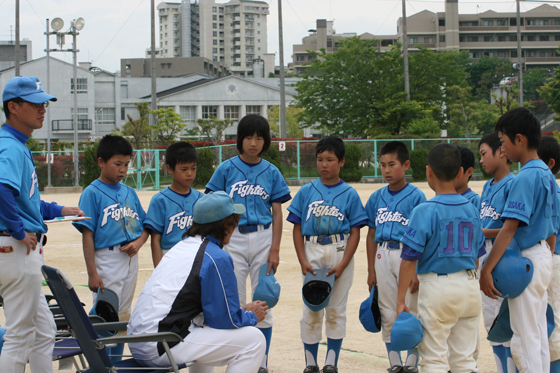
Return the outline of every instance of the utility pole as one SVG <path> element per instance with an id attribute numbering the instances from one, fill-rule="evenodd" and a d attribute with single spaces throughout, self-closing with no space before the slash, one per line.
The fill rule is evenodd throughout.
<path id="1" fill-rule="evenodd" d="M 20 76 L 20 59 L 19 61 L 20 53 L 20 17 L 19 0 L 16 0 L 15 5 L 15 16 L 16 20 L 15 21 L 16 25 L 15 34 L 15 77 Z"/>
<path id="2" fill-rule="evenodd" d="M 52 187 L 51 164 L 51 129 L 50 114 L 50 110 L 47 110 L 46 114 L 47 116 L 47 162 L 48 180 L 47 187 Z M 49 38 L 50 34 L 49 19 L 47 19 L 46 22 L 46 59 L 47 77 L 47 81 L 46 91 L 50 93 L 50 42 Z"/>
<path id="3" fill-rule="evenodd" d="M 155 30 L 155 1 L 151 0 L 151 110 L 157 110 L 157 104 L 156 100 L 157 96 L 156 85 L 156 60 L 155 55 L 156 51 Z M 155 117 L 154 113 L 149 115 L 150 127 L 152 128 L 153 125 L 155 125 Z M 152 136 L 152 142 L 153 140 L 153 129 L 151 130 Z"/>
<path id="4" fill-rule="evenodd" d="M 78 112 L 77 95 L 78 86 L 77 77 L 77 66 L 78 68 L 77 54 L 79 51 L 77 48 L 77 35 L 78 31 L 76 27 L 76 20 L 73 20 L 71 24 L 71 28 L 73 39 L 73 45 L 72 49 L 73 55 L 73 81 L 74 85 L 73 96 L 73 115 L 74 143 L 74 151 L 73 155 L 74 165 L 74 187 L 80 187 L 79 180 L 80 177 L 79 172 L 79 162 L 78 131 L 78 127 L 77 110 Z"/>
<path id="5" fill-rule="evenodd" d="M 522 59 L 521 38 L 521 34 L 520 23 L 521 19 L 520 14 L 520 0 L 517 0 L 517 12 L 516 16 L 517 20 L 517 53 L 518 61 L 517 65 L 518 75 L 519 100 L 520 107 L 523 107 L 523 70 Z"/>
<path id="6" fill-rule="evenodd" d="M 409 72 L 408 59 L 408 46 L 407 27 L 406 4 L 406 0 L 402 0 L 402 15 L 403 23 L 402 21 L 403 29 L 403 49 L 404 71 L 404 81 L 406 96 L 406 101 L 410 100 Z"/>
<path id="7" fill-rule="evenodd" d="M 285 89 L 284 68 L 283 36 L 282 21 L 282 0 L 278 0 L 278 9 L 279 31 L 279 53 L 280 75 L 280 113 L 279 117 L 280 125 L 280 138 L 287 138 L 286 117 Z"/>

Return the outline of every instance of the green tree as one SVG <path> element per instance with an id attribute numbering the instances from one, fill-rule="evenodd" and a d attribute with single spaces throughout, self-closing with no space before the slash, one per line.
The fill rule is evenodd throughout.
<path id="1" fill-rule="evenodd" d="M 45 149 L 45 148 L 42 143 L 31 136 L 26 143 L 27 147 L 31 150 L 29 151 L 41 151 Z"/>
<path id="2" fill-rule="evenodd" d="M 511 109 L 519 106 L 518 100 L 519 94 L 519 90 L 516 83 L 515 84 L 507 85 L 502 86 L 506 94 L 506 97 L 500 96 L 495 95 L 497 94 L 492 94 L 492 96 L 495 100 L 494 104 L 500 111 L 500 115 L 507 111 Z"/>
<path id="3" fill-rule="evenodd" d="M 440 136 L 441 128 L 440 124 L 436 120 L 429 116 L 426 117 L 414 119 L 409 123 L 405 129 L 404 133 L 415 135 L 421 138 L 437 138 Z"/>
<path id="4" fill-rule="evenodd" d="M 541 98 L 539 90 L 546 82 L 549 75 L 548 69 L 544 68 L 537 68 L 524 71 L 523 76 L 523 99 L 529 101 L 540 100 Z"/>
<path id="5" fill-rule="evenodd" d="M 303 112 L 302 108 L 287 106 L 286 109 L 286 122 L 287 138 L 302 138 L 304 134 L 303 130 L 300 126 L 300 118 Z M 279 137 L 280 133 L 279 123 L 280 109 L 278 105 L 273 105 L 267 112 L 267 114 L 271 132 L 274 136 Z"/>
<path id="6" fill-rule="evenodd" d="M 234 124 L 231 119 L 226 119 L 220 120 L 215 117 L 211 116 L 207 119 L 203 119 L 201 118 L 197 120 L 197 124 L 199 127 L 199 131 L 210 139 L 216 146 L 223 139 L 225 130 Z"/>
<path id="7" fill-rule="evenodd" d="M 454 86 L 447 89 L 450 96 L 447 106 L 448 124 L 449 135 L 460 137 L 470 137 L 493 130 L 494 125 L 500 115 L 498 107 L 490 104 L 484 99 L 476 101 L 472 101 L 469 87 L 462 88 L 458 86 Z"/>
<path id="8" fill-rule="evenodd" d="M 178 113 L 174 112 L 173 108 L 161 108 L 161 109 L 149 111 L 156 116 L 156 124 L 152 127 L 155 135 L 158 140 L 159 144 L 165 147 L 174 142 L 176 137 L 187 127 L 187 125 Z"/>
<path id="9" fill-rule="evenodd" d="M 547 81 L 538 91 L 549 107 L 557 116 L 557 118 L 560 117 L 560 67 L 559 65 L 555 70 L 555 74 L 550 78 Z"/>
<path id="10" fill-rule="evenodd" d="M 121 132 L 125 136 L 132 136 L 135 149 L 142 149 L 144 144 L 150 139 L 151 135 L 151 129 L 149 125 L 148 117 L 142 117 L 138 119 L 134 119 L 127 113 L 128 121 L 123 127 Z"/>
<path id="11" fill-rule="evenodd" d="M 472 59 L 464 59 L 463 61 L 465 69 L 469 72 L 469 76 L 466 81 L 471 88 L 471 95 L 476 99 L 483 99 L 490 100 L 491 91 L 494 84 L 499 84 L 504 77 L 510 76 L 514 76 L 515 72 L 509 59 L 485 56 L 481 56 L 476 62 Z"/>

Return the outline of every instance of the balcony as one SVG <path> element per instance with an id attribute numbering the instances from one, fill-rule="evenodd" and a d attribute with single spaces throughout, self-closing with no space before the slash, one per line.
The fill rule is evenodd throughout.
<path id="1" fill-rule="evenodd" d="M 73 119 L 67 119 L 65 120 L 52 120 L 52 131 L 59 132 L 67 132 L 74 131 Z M 92 119 L 78 119 L 78 131 L 92 131 Z"/>
<path id="2" fill-rule="evenodd" d="M 245 15 L 245 20 L 248 21 L 254 21 L 255 19 L 255 17 L 250 15 Z"/>

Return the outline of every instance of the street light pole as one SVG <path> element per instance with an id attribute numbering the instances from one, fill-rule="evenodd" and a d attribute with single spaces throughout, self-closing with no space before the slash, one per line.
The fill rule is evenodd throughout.
<path id="1" fill-rule="evenodd" d="M 15 77 L 20 76 L 20 13 L 19 0 L 16 0 L 15 5 L 15 15 L 16 21 L 15 19 L 16 24 L 15 35 Z"/>
<path id="2" fill-rule="evenodd" d="M 51 131 L 50 114 L 50 110 L 47 110 L 47 160 L 48 178 L 48 182 L 47 187 L 52 187 L 51 170 Z M 46 56 L 47 78 L 47 92 L 50 92 L 50 42 L 49 38 L 50 34 L 49 19 L 46 19 Z"/>
<path id="3" fill-rule="evenodd" d="M 71 24 L 71 31 L 73 38 L 73 46 L 72 50 L 73 54 L 73 80 L 74 84 L 73 99 L 74 102 L 73 107 L 74 139 L 74 152 L 73 156 L 74 164 L 74 176 L 75 181 L 74 186 L 79 187 L 79 165 L 78 142 L 78 132 L 77 109 L 77 51 L 77 35 L 76 22 L 74 19 Z"/>
<path id="4" fill-rule="evenodd" d="M 279 30 L 279 53 L 280 75 L 280 108 L 279 113 L 280 135 L 281 138 L 287 138 L 286 114 L 285 91 L 284 66 L 283 36 L 282 19 L 282 0 L 278 0 L 278 8 Z"/>
<path id="5" fill-rule="evenodd" d="M 517 20 L 517 47 L 518 61 L 517 65 L 518 73 L 519 100 L 520 107 L 523 107 L 523 79 L 522 58 L 521 39 L 520 22 L 521 18 L 520 17 L 520 0 L 517 0 L 517 12 L 516 16 Z"/>

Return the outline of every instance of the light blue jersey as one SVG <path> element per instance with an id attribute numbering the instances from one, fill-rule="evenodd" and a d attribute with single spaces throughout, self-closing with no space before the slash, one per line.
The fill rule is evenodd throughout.
<path id="1" fill-rule="evenodd" d="M 526 163 L 521 169 L 518 175 L 512 180 L 510 190 L 501 220 L 515 219 L 520 221 L 514 237 L 522 250 L 531 248 L 541 240 L 546 239 L 557 232 L 558 226 L 559 207 L 557 201 L 558 186 L 554 177 L 544 162 L 538 158 Z"/>
<path id="2" fill-rule="evenodd" d="M 402 237 L 408 224 L 411 213 L 414 208 L 420 204 L 426 201 L 425 194 L 414 185 L 407 183 L 407 185 L 395 194 L 390 191 L 388 186 L 376 191 L 371 195 L 366 204 L 365 209 L 368 219 L 368 226 L 376 230 L 375 235 L 375 242 L 380 243 L 387 241 L 399 241 Z"/>
<path id="3" fill-rule="evenodd" d="M 241 217 L 239 225 L 266 225 L 272 223 L 272 215 L 271 208 L 273 202 L 285 202 L 291 199 L 289 189 L 279 170 L 269 162 L 263 159 L 257 164 L 248 164 L 236 156 L 225 161 L 219 165 L 206 186 L 207 189 L 214 191 L 224 191 L 229 194 L 236 204 L 243 204 L 246 209 L 246 213 Z"/>
<path id="4" fill-rule="evenodd" d="M 94 246 L 95 250 L 130 242 L 140 237 L 143 231 L 143 222 L 145 218 L 145 213 L 135 191 L 131 188 L 122 183 L 113 185 L 104 183 L 97 178 L 83 192 L 80 197 L 79 208 L 91 219 L 74 222 L 73 225 L 82 233 L 82 226 L 90 229 L 94 235 Z"/>
<path id="5" fill-rule="evenodd" d="M 294 198 L 288 209 L 290 213 L 287 220 L 296 223 L 301 224 L 302 235 L 307 236 L 318 236 L 340 234 L 349 234 L 351 228 L 367 224 L 367 217 L 359 196 L 355 189 L 342 181 L 335 185 L 329 186 L 323 184 L 319 178 L 312 182 L 302 186 Z"/>
<path id="6" fill-rule="evenodd" d="M 480 209 L 481 205 L 481 198 L 476 192 L 472 191 L 469 187 L 466 191 L 461 194 L 462 196 L 468 200 L 478 209 Z"/>
<path id="7" fill-rule="evenodd" d="M 494 184 L 494 179 L 489 180 L 484 184 L 481 200 L 480 218 L 482 222 L 482 228 L 489 229 L 500 229 L 503 225 L 503 221 L 500 219 L 505 208 L 506 202 L 512 183 L 511 183 L 514 177 L 513 174 L 509 174 L 498 182 Z"/>
<path id="8" fill-rule="evenodd" d="M 440 274 L 454 273 L 467 269 L 475 269 L 477 258 L 485 253 L 484 244 L 484 237 L 481 227 L 481 222 L 478 209 L 471 203 L 463 197 L 457 194 L 437 195 L 432 199 L 418 206 L 414 209 L 410 218 L 409 226 L 401 240 L 405 246 L 402 256 L 405 260 L 409 248 L 420 254 L 418 261 L 416 272 L 422 274 L 433 272 Z"/>
<path id="9" fill-rule="evenodd" d="M 34 162 L 29 148 L 16 137 L 12 132 L 17 130 L 8 131 L 4 126 L 0 131 L 0 182 L 14 188 L 18 193 L 15 197 L 15 201 L 20 219 L 23 223 L 25 231 L 36 233 L 47 233 L 47 228 L 43 221 L 43 215 L 41 209 L 41 204 L 38 180 Z M 0 221 L 0 231 L 6 231 L 7 227 Z"/>
<path id="10" fill-rule="evenodd" d="M 161 234 L 161 248 L 165 250 L 170 249 L 182 240 L 183 235 L 192 224 L 193 220 L 193 213 L 195 202 L 204 195 L 198 191 L 191 188 L 189 193 L 185 196 L 177 193 L 167 187 L 152 197 L 146 217 L 144 221 L 144 227 Z"/>

